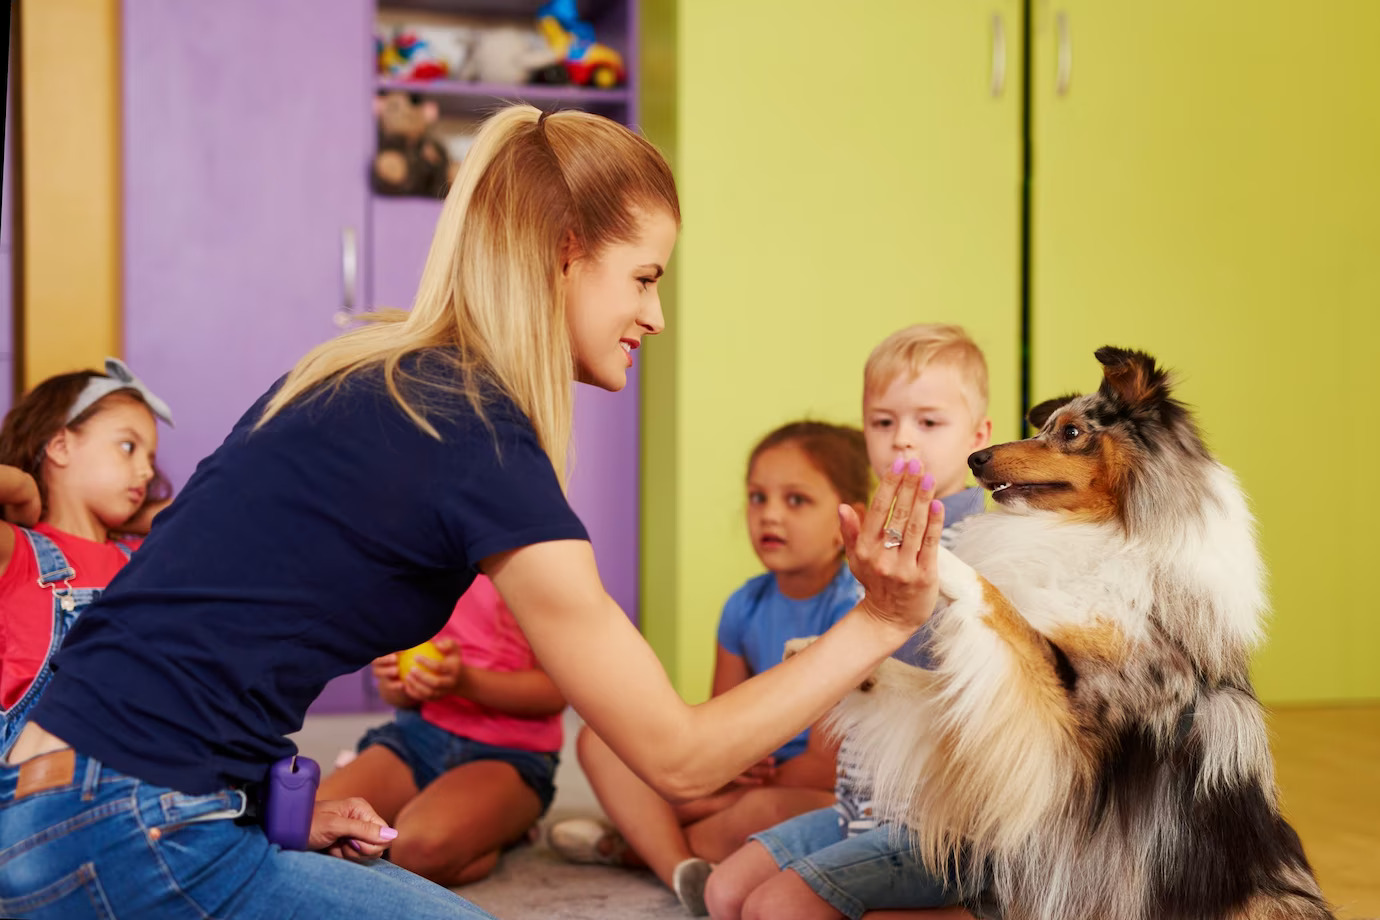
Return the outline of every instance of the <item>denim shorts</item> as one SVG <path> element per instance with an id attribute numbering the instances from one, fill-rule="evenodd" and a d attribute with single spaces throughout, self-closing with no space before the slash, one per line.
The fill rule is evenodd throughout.
<path id="1" fill-rule="evenodd" d="M 394 721 L 367 731 L 356 748 L 361 752 L 371 745 L 382 745 L 397 755 L 411 770 L 417 788 L 421 790 L 450 769 L 475 761 L 499 761 L 512 765 L 524 783 L 538 795 L 543 815 L 550 805 L 555 793 L 554 775 L 559 762 L 558 754 L 551 752 L 537 752 L 497 746 L 459 736 L 428 722 L 415 710 L 400 710 Z"/>
<path id="2" fill-rule="evenodd" d="M 233 819 L 244 807 L 243 793 L 233 788 L 195 796 L 143 782 L 66 748 L 13 766 L 0 764 L 0 916 L 50 920 L 197 920 L 266 920 L 287 917 L 395 916 L 421 920 L 492 917 L 451 891 L 380 859 L 359 863 L 312 852 L 285 851 L 268 842 L 260 826 L 239 824 Z"/>
<path id="3" fill-rule="evenodd" d="M 796 872 L 816 894 L 851 920 L 858 920 L 867 910 L 941 908 L 959 903 L 957 890 L 932 874 L 912 849 L 902 829 L 885 825 L 847 838 L 839 813 L 831 806 L 800 815 L 748 838 L 764 845 L 780 868 Z"/>

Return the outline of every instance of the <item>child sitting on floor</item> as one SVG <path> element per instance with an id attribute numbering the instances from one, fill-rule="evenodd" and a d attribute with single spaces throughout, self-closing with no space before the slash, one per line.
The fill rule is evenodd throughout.
<path id="1" fill-rule="evenodd" d="M 757 835 L 717 867 L 709 879 L 705 897 L 713 920 L 809 920 L 846 917 L 857 920 L 871 910 L 887 908 L 938 908 L 956 904 L 959 895 L 949 880 L 930 873 L 908 843 L 905 829 L 878 824 L 872 813 L 869 777 L 858 774 L 847 737 L 843 739 L 838 760 L 836 805 L 796 817 Z M 943 544 L 951 543 L 954 525 L 985 507 L 982 489 L 967 486 L 967 456 L 989 444 L 992 424 L 987 415 L 988 385 L 986 364 L 981 351 L 959 326 L 915 325 L 892 334 L 874 349 L 865 366 L 863 408 L 869 460 L 879 475 L 897 459 L 921 458 L 945 507 Z M 897 655 L 924 667 L 928 623 Z M 942 914 L 920 913 L 931 920 L 968 916 L 960 910 Z"/>
<path id="2" fill-rule="evenodd" d="M 752 579 L 726 601 L 720 623 L 712 694 L 717 695 L 780 662 L 788 639 L 821 634 L 858 602 L 859 588 L 844 560 L 838 509 L 843 502 L 862 509 L 870 484 L 865 441 L 858 429 L 815 422 L 796 422 L 771 432 L 751 451 L 747 479 L 747 522 L 755 553 L 769 572 Z M 693 915 L 704 914 L 703 889 L 711 865 L 741 845 L 748 835 L 786 817 L 826 805 L 831 801 L 835 748 L 817 731 L 804 732 L 717 794 L 673 807 L 643 782 L 592 732 L 585 728 L 578 739 L 580 762 L 613 827 L 592 819 L 571 819 L 555 825 L 549 834 L 552 847 L 572 861 L 650 867 Z M 774 790 L 777 809 L 764 819 L 749 794 L 756 789 Z"/>
<path id="3" fill-rule="evenodd" d="M 562 742 L 565 699 L 538 662 L 514 618 L 487 577 L 479 576 L 458 602 L 449 622 L 433 642 L 441 654 L 439 661 L 419 653 L 416 666 L 400 675 L 398 654 L 383 655 L 372 664 L 381 696 L 399 711 L 394 721 L 368 732 L 359 743 L 359 756 L 324 780 L 317 796 L 321 800 L 363 797 L 399 835 L 389 852 L 392 862 L 447 887 L 471 883 L 486 877 L 496 866 L 502 849 L 523 838 L 548 808 L 555 792 L 553 779 Z"/>

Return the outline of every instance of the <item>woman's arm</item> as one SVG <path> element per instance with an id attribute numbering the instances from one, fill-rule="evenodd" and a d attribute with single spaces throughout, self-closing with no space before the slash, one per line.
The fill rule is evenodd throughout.
<path id="1" fill-rule="evenodd" d="M 654 652 L 602 587 L 590 544 L 571 540 L 533 544 L 483 560 L 482 569 L 490 576 L 553 679 L 588 724 L 642 779 L 671 801 L 683 801 L 711 793 L 815 721 L 928 619 L 937 596 L 937 549 L 943 514 L 931 491 L 920 489 L 917 471 L 886 475 L 861 523 L 851 508 L 839 509 L 851 567 L 867 592 L 862 602 L 817 641 L 788 660 L 699 705 L 690 707 L 676 694 Z M 904 535 L 900 547 L 884 549 L 882 531 L 887 524 Z"/>

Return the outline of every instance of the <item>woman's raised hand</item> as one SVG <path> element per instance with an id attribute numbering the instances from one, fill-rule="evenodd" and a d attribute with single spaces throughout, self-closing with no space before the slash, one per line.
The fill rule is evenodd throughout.
<path id="1" fill-rule="evenodd" d="M 873 617 L 910 633 L 926 623 L 931 615 L 938 597 L 938 550 L 944 515 L 942 503 L 934 499 L 934 478 L 924 473 L 920 461 L 898 459 L 880 484 L 861 522 L 854 509 L 846 505 L 840 506 L 840 522 L 850 569 L 866 591 L 860 606 Z"/>

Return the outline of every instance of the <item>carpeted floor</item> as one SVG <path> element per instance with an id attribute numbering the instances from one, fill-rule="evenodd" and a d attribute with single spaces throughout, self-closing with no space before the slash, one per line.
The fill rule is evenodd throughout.
<path id="1" fill-rule="evenodd" d="M 689 917 L 673 896 L 652 874 L 605 867 L 569 864 L 549 849 L 543 841 L 518 847 L 505 854 L 497 870 L 487 880 L 455 890 L 502 920 L 683 920 Z M 302 754 L 315 758 L 327 772 L 341 749 L 351 749 L 365 729 L 388 719 L 386 713 L 360 716 L 312 716 L 294 738 Z M 599 806 L 579 768 L 571 745 L 580 722 L 569 709 L 566 718 L 566 745 L 557 774 L 557 795 L 542 824 L 543 830 L 553 822 L 569 816 L 599 814 Z"/>

